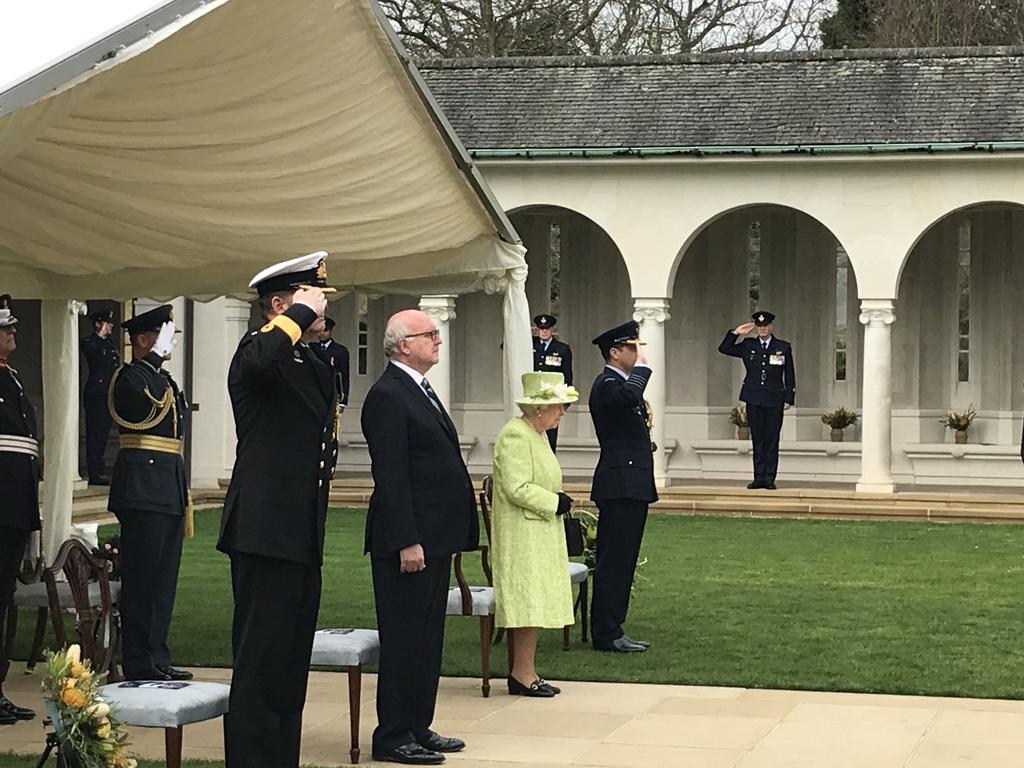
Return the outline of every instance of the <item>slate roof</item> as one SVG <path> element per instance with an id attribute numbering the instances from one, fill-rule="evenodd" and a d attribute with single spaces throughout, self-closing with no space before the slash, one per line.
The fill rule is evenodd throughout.
<path id="1" fill-rule="evenodd" d="M 801 53 L 644 57 L 581 57 L 448 60 L 423 63 L 419 70 L 464 144 L 471 150 L 613 148 L 725 148 L 817 146 L 825 152 L 843 145 L 898 145 L 902 144 L 1024 142 L 1024 47 L 1004 48 L 831 51 Z"/>

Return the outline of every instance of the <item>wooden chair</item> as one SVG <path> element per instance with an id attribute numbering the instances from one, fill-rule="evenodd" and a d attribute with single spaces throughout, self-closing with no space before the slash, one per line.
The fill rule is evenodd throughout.
<path id="1" fill-rule="evenodd" d="M 462 566 L 463 553 L 459 552 L 453 555 L 453 568 L 457 586 L 449 588 L 446 610 L 447 615 L 478 616 L 480 624 L 482 691 L 483 697 L 489 697 L 490 689 L 490 648 L 493 637 L 494 625 L 495 602 L 491 570 L 488 555 L 489 548 L 487 544 L 480 544 L 478 548 L 481 558 L 482 568 L 487 582 L 487 586 L 470 586 L 465 579 Z"/>
<path id="2" fill-rule="evenodd" d="M 362 671 L 363 665 L 375 662 L 379 659 L 380 642 L 377 630 L 344 628 L 316 630 L 311 656 L 311 666 L 340 668 L 348 674 L 350 722 L 350 759 L 353 764 L 358 764 L 360 759 L 359 730 L 360 716 Z"/>
<path id="3" fill-rule="evenodd" d="M 120 631 L 117 613 L 114 608 L 106 560 L 96 557 L 78 540 L 68 540 L 62 544 L 52 565 L 43 571 L 43 579 L 50 601 L 50 611 L 58 644 L 63 646 L 69 643 L 64 626 L 61 593 L 65 587 L 72 596 L 77 637 L 72 640 L 80 645 L 83 658 L 89 659 L 96 673 L 109 672 L 108 683 L 101 688 L 103 698 L 118 710 L 118 718 L 129 726 L 158 727 L 165 731 L 166 768 L 180 768 L 184 725 L 222 716 L 227 710 L 229 686 L 219 683 L 189 681 L 185 682 L 145 681 L 117 682 L 116 654 Z M 57 581 L 61 572 L 66 579 L 66 584 Z"/>
<path id="4" fill-rule="evenodd" d="M 589 584 L 589 570 L 585 564 L 570 561 L 568 565 L 570 584 L 578 584 L 578 592 L 574 604 L 574 615 L 578 611 L 581 617 L 582 631 L 581 639 L 585 643 L 588 639 L 588 606 Z M 483 478 L 482 489 L 479 495 L 480 506 L 487 535 L 488 541 L 491 541 L 491 516 L 490 511 L 493 500 L 493 479 L 490 475 Z M 563 629 L 563 650 L 571 650 L 570 633 L 571 625 L 566 625 Z M 499 642 L 504 633 L 500 629 L 497 637 Z M 488 579 L 490 584 L 490 574 L 488 570 Z"/>

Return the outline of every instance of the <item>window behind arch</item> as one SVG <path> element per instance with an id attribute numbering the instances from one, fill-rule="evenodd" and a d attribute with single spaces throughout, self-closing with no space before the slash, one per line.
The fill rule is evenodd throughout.
<path id="1" fill-rule="evenodd" d="M 748 304 L 748 309 L 751 314 L 759 308 L 761 296 L 761 226 L 759 220 L 751 220 L 747 231 L 747 251 L 746 255 Z"/>
<path id="2" fill-rule="evenodd" d="M 972 230 L 970 219 L 965 218 L 958 225 L 957 282 L 958 331 L 957 360 L 957 382 L 962 383 L 970 382 L 970 315 L 971 293 Z"/>
<path id="3" fill-rule="evenodd" d="M 848 344 L 849 290 L 849 272 L 850 268 L 848 254 L 842 246 L 837 241 L 835 255 L 835 315 L 833 356 L 834 360 L 834 381 L 846 381 L 847 377 Z"/>

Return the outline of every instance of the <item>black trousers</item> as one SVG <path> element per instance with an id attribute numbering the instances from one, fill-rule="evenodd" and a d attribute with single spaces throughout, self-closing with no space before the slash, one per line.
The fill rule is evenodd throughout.
<path id="1" fill-rule="evenodd" d="M 126 510 L 116 513 L 121 526 L 121 593 L 119 605 L 122 627 L 122 649 L 124 674 L 130 678 L 159 666 L 171 666 L 171 657 L 167 642 L 175 598 L 183 541 L 184 521 L 182 516 L 146 511 Z"/>
<path id="2" fill-rule="evenodd" d="M 102 386 L 91 386 L 87 383 L 83 398 L 86 428 L 86 440 L 87 470 L 89 480 L 96 480 L 107 475 L 104 455 L 112 423 L 112 419 L 107 406 L 107 392 Z"/>
<path id="3" fill-rule="evenodd" d="M 774 406 L 748 405 L 746 406 L 748 422 L 751 432 L 753 451 L 754 481 L 764 483 L 774 483 L 776 477 L 778 465 L 779 440 L 783 419 L 784 409 L 782 405 Z"/>
<path id="4" fill-rule="evenodd" d="M 232 551 L 230 555 L 234 606 L 232 635 L 233 669 L 228 713 L 224 718 L 225 768 L 296 768 L 299 763 L 303 706 L 305 702 L 311 654 L 319 607 L 321 588 L 321 570 L 319 564 L 303 563 Z"/>
<path id="5" fill-rule="evenodd" d="M 556 452 L 557 447 L 558 431 L 558 427 L 547 430 L 546 432 L 552 452 Z"/>
<path id="6" fill-rule="evenodd" d="M 624 634 L 622 625 L 626 620 L 629 606 L 631 589 L 648 512 L 649 502 L 632 499 L 610 499 L 596 502 L 599 510 L 596 549 L 596 563 L 591 610 L 591 626 L 593 647 L 605 647 Z"/>
<path id="7" fill-rule="evenodd" d="M 373 735 L 373 753 L 389 749 L 428 737 L 434 715 L 444 641 L 445 616 L 451 564 L 451 556 L 427 557 L 425 570 L 415 573 L 401 573 L 397 555 L 393 558 L 373 559 L 371 564 L 380 644 L 380 652 L 376 702 L 378 723 Z"/>
<path id="8" fill-rule="evenodd" d="M 9 654 L 12 649 L 4 647 L 4 639 L 6 635 L 6 614 L 16 588 L 19 565 L 24 554 L 29 536 L 29 531 L 8 526 L 0 526 L 0 693 L 2 693 L 2 684 L 6 677 L 9 665 Z"/>

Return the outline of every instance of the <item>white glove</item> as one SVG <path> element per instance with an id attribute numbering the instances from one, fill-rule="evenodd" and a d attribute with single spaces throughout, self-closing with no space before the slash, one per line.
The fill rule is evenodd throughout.
<path id="1" fill-rule="evenodd" d="M 176 343 L 175 334 L 175 326 L 173 321 L 167 321 L 162 326 L 152 350 L 162 358 L 167 359 L 170 355 Z"/>

